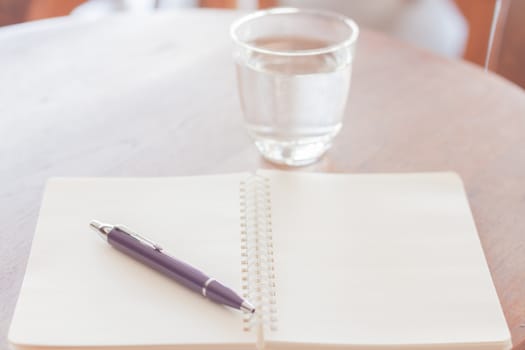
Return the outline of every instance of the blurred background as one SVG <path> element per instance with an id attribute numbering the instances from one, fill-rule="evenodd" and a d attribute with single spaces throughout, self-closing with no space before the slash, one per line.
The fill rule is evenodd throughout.
<path id="1" fill-rule="evenodd" d="M 386 0 L 376 1 L 354 0 L 0 0 L 0 26 L 9 25 L 48 18 L 66 16 L 96 18 L 124 12 L 141 12 L 162 11 L 180 8 L 217 8 L 251 10 L 280 6 L 323 8 L 344 14 L 354 19 L 361 27 L 378 31 L 447 57 L 464 59 L 499 74 L 525 88 L 525 23 L 522 19 L 525 14 L 525 0 Z"/>

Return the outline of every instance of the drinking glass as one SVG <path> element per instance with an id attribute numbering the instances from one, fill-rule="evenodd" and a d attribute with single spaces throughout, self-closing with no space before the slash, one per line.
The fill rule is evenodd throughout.
<path id="1" fill-rule="evenodd" d="M 350 19 L 338 14 L 317 10 L 286 8 L 276 8 L 252 13 L 236 21 L 231 27 L 231 33 L 234 43 L 234 58 L 236 65 L 238 85 L 245 126 L 263 157 L 273 162 L 293 166 L 300 166 L 315 162 L 330 148 L 332 141 L 341 128 L 350 84 L 352 63 L 359 31 L 357 25 Z"/>

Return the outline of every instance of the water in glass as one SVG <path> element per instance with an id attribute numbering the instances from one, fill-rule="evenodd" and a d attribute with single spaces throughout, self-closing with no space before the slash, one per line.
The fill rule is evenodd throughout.
<path id="1" fill-rule="evenodd" d="M 265 157 L 275 162 L 291 165 L 302 165 L 314 162 L 330 147 L 332 140 L 341 128 L 350 82 L 351 62 L 348 58 L 348 52 L 335 51 L 322 54 L 294 56 L 274 55 L 258 52 L 252 52 L 241 60 L 237 60 L 237 70 L 241 102 L 248 131 L 255 140 L 256 145 Z M 291 37 L 261 38 L 252 43 L 254 46 L 279 51 L 311 50 L 329 46 L 330 43 L 309 38 Z"/>

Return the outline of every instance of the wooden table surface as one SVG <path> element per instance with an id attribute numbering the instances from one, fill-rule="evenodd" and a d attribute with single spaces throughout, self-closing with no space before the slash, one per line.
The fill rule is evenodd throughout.
<path id="1" fill-rule="evenodd" d="M 96 20 L 60 19 L 0 29 L 0 348 L 6 347 L 6 335 L 25 268 L 45 180 L 52 176 L 170 176 L 242 171 L 273 167 L 261 159 L 243 129 L 231 55 L 228 27 L 238 12 L 196 10 L 137 16 L 118 16 Z M 444 59 L 377 34 L 363 31 L 359 42 L 345 124 L 332 149 L 319 163 L 296 171 L 361 172 L 402 172 L 454 170 L 463 177 L 482 243 L 512 336 L 514 349 L 525 349 L 525 92 L 506 81 L 469 64 Z"/>

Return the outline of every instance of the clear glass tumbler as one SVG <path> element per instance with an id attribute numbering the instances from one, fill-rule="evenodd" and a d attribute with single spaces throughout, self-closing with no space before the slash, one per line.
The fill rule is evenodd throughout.
<path id="1" fill-rule="evenodd" d="M 330 146 L 341 127 L 350 84 L 351 69 L 359 27 L 351 20 L 335 13 L 314 10 L 287 8 L 276 8 L 250 14 L 236 21 L 230 29 L 235 46 L 234 50 L 240 98 L 246 127 L 260 152 L 266 159 L 276 163 L 297 166 L 309 164 L 318 160 Z"/>

